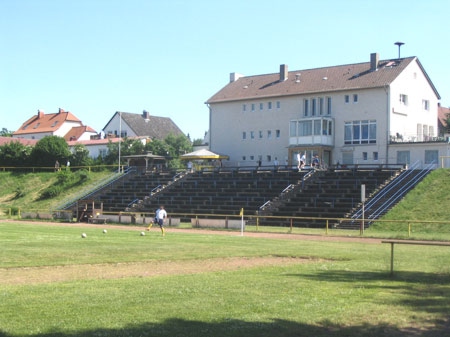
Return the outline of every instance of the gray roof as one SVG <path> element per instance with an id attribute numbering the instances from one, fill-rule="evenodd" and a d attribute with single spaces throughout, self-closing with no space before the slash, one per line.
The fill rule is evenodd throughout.
<path id="1" fill-rule="evenodd" d="M 291 71 L 287 72 L 287 79 L 282 79 L 282 70 L 280 65 L 280 72 L 270 74 L 250 76 L 243 76 L 228 84 L 211 97 L 206 103 L 210 104 L 231 101 L 256 99 L 294 95 L 312 94 L 346 90 L 354 90 L 381 87 L 391 84 L 408 65 L 415 61 L 417 62 L 435 93 L 438 98 L 441 98 L 422 66 L 416 57 L 377 61 L 376 71 L 370 62 L 351 64 L 311 69 Z"/>
<path id="2" fill-rule="evenodd" d="M 121 112 L 122 122 L 126 123 L 133 131 L 138 137 L 149 137 L 153 139 L 157 139 L 162 140 L 171 134 L 175 136 L 184 135 L 180 128 L 168 117 L 162 117 L 154 116 L 150 115 L 146 110 L 142 114 L 138 114 L 125 112 Z"/>

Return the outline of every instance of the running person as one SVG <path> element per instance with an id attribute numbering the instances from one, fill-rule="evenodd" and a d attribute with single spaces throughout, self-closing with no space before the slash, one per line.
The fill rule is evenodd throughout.
<path id="1" fill-rule="evenodd" d="M 160 227 L 163 237 L 165 234 L 164 224 L 166 217 L 167 219 L 167 213 L 164 208 L 165 207 L 161 205 L 159 210 L 157 212 L 156 217 L 158 222 L 157 222 Z"/>
<path id="2" fill-rule="evenodd" d="M 150 223 L 146 230 L 148 231 L 152 228 L 153 224 L 158 224 L 158 214 L 160 210 L 160 208 L 157 208 L 155 212 L 155 217 L 153 219 Z"/>

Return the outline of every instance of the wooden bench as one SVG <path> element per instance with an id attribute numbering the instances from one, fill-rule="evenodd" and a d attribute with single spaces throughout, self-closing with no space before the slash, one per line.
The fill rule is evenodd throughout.
<path id="1" fill-rule="evenodd" d="M 391 244 L 391 261 L 390 272 L 391 276 L 393 275 L 394 261 L 394 245 L 397 244 L 419 245 L 436 246 L 450 246 L 450 242 L 434 241 L 427 241 L 407 240 L 382 240 L 382 243 L 387 243 Z"/>

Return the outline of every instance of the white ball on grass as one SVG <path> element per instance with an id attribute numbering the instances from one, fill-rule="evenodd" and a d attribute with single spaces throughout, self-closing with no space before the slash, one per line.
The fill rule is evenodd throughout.
<path id="1" fill-rule="evenodd" d="M 86 238 L 87 237 L 86 233 L 82 233 L 81 236 L 82 238 Z"/>
<path id="2" fill-rule="evenodd" d="M 105 230 L 104 228 L 103 233 L 106 234 L 107 232 L 106 228 Z"/>
<path id="3" fill-rule="evenodd" d="M 140 234 L 141 236 L 145 236 L 145 232 L 141 232 Z"/>

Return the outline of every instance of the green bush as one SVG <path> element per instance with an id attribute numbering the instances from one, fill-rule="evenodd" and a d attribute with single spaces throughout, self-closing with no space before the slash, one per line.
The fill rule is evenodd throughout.
<path id="1" fill-rule="evenodd" d="M 10 208 L 10 213 L 11 211 L 10 215 L 18 215 L 19 213 L 19 208 L 14 206 L 13 206 L 11 207 Z"/>
<path id="2" fill-rule="evenodd" d="M 67 170 L 60 170 L 62 171 L 58 171 L 57 174 L 58 184 L 63 185 L 68 184 L 74 179 L 74 175 L 71 171 Z"/>
<path id="3" fill-rule="evenodd" d="M 53 198 L 59 195 L 60 195 L 63 190 L 63 186 L 57 185 L 53 185 L 42 191 L 42 192 L 40 195 L 40 199 L 48 199 Z"/>
<path id="4" fill-rule="evenodd" d="M 18 199 L 25 196 L 25 192 L 22 187 L 17 187 L 15 190 L 15 194 L 14 199 Z"/>
<path id="5" fill-rule="evenodd" d="M 89 180 L 90 176 L 88 171 L 84 169 L 76 171 L 76 174 L 80 183 L 82 183 L 88 180 Z"/>

